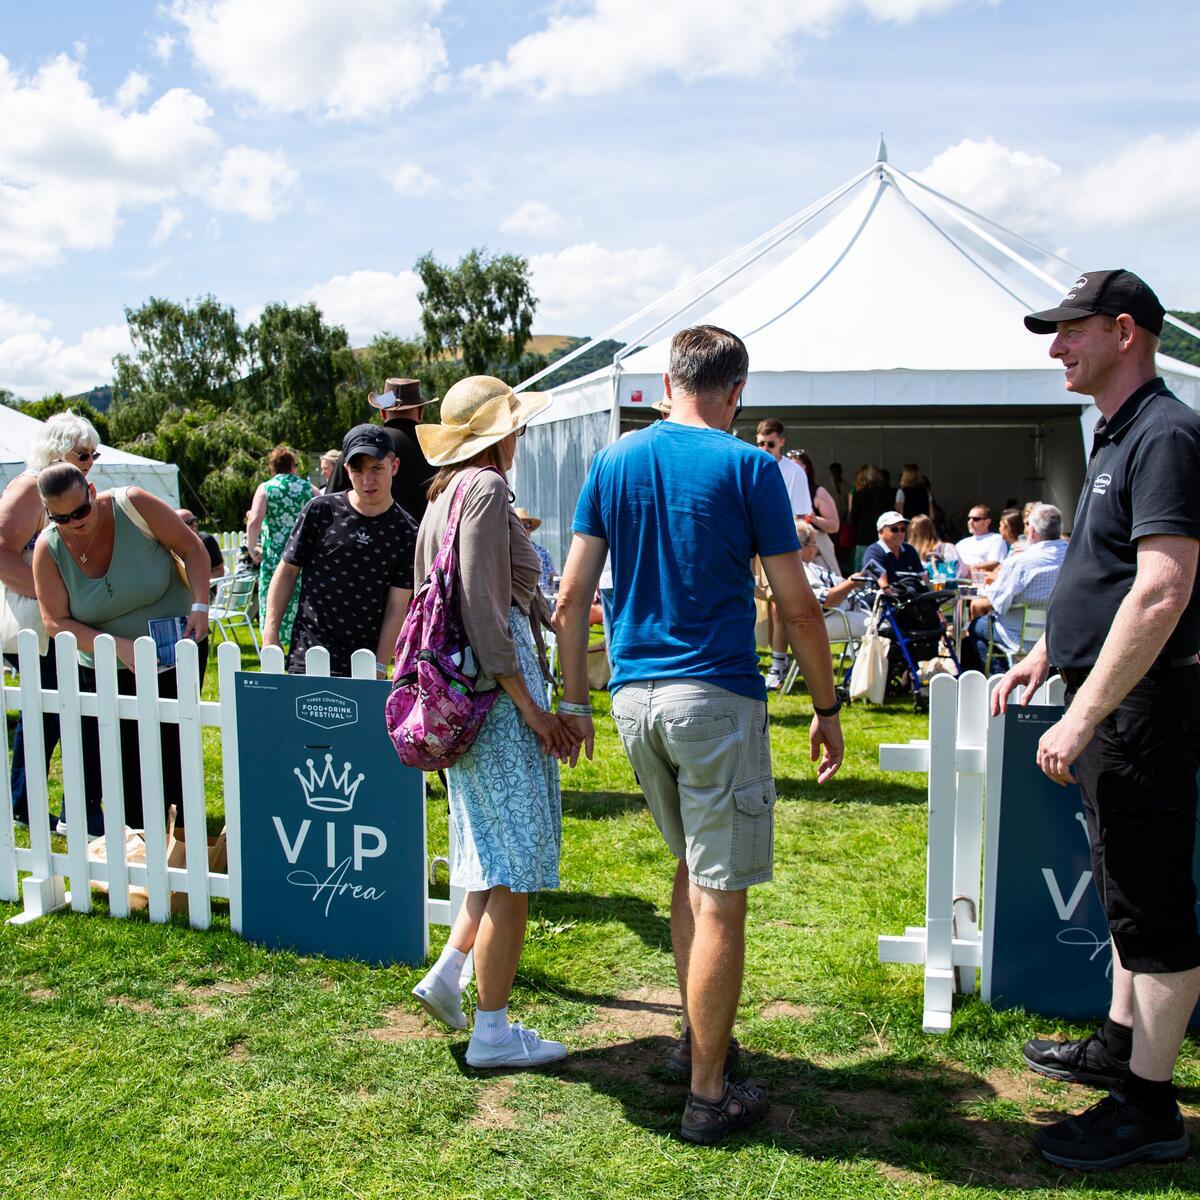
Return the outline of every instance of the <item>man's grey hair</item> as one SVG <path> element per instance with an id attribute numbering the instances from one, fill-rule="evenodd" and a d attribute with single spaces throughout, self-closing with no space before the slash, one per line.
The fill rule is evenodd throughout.
<path id="1" fill-rule="evenodd" d="M 814 541 L 814 535 L 812 527 L 805 522 L 797 521 L 795 523 L 797 535 L 802 549 Z"/>
<path id="2" fill-rule="evenodd" d="M 1060 510 L 1052 504 L 1036 502 L 1030 511 L 1028 521 L 1029 527 L 1035 532 L 1040 540 L 1056 540 L 1062 536 L 1062 515 Z"/>
<path id="3" fill-rule="evenodd" d="M 63 461 L 67 453 L 78 446 L 93 450 L 99 445 L 99 436 L 95 428 L 89 420 L 71 411 L 64 411 L 51 416 L 31 443 L 27 462 L 30 469 L 39 471 L 56 462 Z"/>
<path id="4" fill-rule="evenodd" d="M 679 330 L 672 339 L 668 374 L 673 388 L 683 393 L 701 398 L 727 396 L 733 387 L 747 379 L 749 366 L 749 355 L 745 345 L 737 335 L 713 325 L 700 325 Z"/>

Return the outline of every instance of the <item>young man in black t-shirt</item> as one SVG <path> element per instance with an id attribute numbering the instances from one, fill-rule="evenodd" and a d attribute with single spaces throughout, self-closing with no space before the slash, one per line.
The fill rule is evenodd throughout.
<path id="1" fill-rule="evenodd" d="M 342 451 L 352 490 L 314 497 L 300 514 L 269 589 L 263 637 L 264 645 L 279 645 L 279 627 L 301 570 L 303 575 L 287 670 L 302 674 L 307 648 L 322 645 L 329 651 L 333 675 L 349 675 L 351 654 L 362 647 L 375 650 L 377 674 L 386 674 L 412 593 L 417 523 L 392 499 L 391 482 L 397 467 L 389 436 L 376 425 L 358 425 L 346 435 Z"/>

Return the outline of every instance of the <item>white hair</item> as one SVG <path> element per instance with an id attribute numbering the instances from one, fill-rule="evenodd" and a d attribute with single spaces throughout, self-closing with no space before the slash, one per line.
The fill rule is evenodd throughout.
<path id="1" fill-rule="evenodd" d="M 1034 504 L 1029 514 L 1028 525 L 1037 533 L 1039 540 L 1056 540 L 1062 536 L 1062 514 L 1056 506 L 1046 503 L 1039 502 Z"/>
<path id="2" fill-rule="evenodd" d="M 48 419 L 30 447 L 27 464 L 30 469 L 39 471 L 53 463 L 63 461 L 69 451 L 79 446 L 93 450 L 99 445 L 99 436 L 95 428 L 88 419 L 68 410 L 56 414 Z"/>

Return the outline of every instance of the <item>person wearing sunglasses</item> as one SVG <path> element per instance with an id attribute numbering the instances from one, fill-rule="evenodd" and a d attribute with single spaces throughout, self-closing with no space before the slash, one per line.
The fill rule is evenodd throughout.
<path id="1" fill-rule="evenodd" d="M 36 541 L 47 520 L 37 489 L 38 473 L 52 464 L 65 461 L 74 464 L 86 477 L 99 457 L 99 435 L 90 421 L 68 410 L 48 418 L 30 447 L 26 470 L 10 482 L 0 499 L 0 633 L 5 659 L 17 668 L 17 634 L 26 627 L 38 633 L 41 642 L 40 679 L 43 689 L 57 687 L 57 670 L 53 643 L 47 639 L 35 593 L 31 564 Z M 15 729 L 10 779 L 14 819 L 21 825 L 28 821 L 23 717 L 18 717 Z M 59 717 L 47 712 L 42 719 L 46 770 L 59 740 Z"/>
<path id="2" fill-rule="evenodd" d="M 184 621 L 182 636 L 198 642 L 201 681 L 207 660 L 209 559 L 203 544 L 166 502 L 136 487 L 98 493 L 73 463 L 63 462 L 44 469 L 36 482 L 49 526 L 39 538 L 33 555 L 33 576 L 47 634 L 69 631 L 77 636 L 80 691 L 96 691 L 93 651 L 99 635 L 110 634 L 116 641 L 119 693 L 135 694 L 134 640 L 150 633 L 150 621 L 177 617 Z M 141 761 L 136 720 L 120 720 L 120 733 L 125 820 L 131 827 L 144 828 L 144 819 L 165 819 L 166 807 L 175 805 L 178 823 L 183 816 L 178 724 L 163 723 L 161 741 L 165 812 L 142 815 Z M 103 833 L 98 719 L 84 716 L 81 723 L 88 837 Z M 176 698 L 179 693 L 174 665 L 160 667 L 158 688 L 161 698 Z"/>
<path id="3" fill-rule="evenodd" d="M 883 572 L 880 582 L 881 586 L 887 587 L 894 583 L 901 574 L 916 574 L 924 577 L 924 569 L 917 550 L 906 541 L 908 524 L 902 514 L 892 510 L 879 515 L 876 525 L 878 539 L 865 552 L 863 562 L 864 573 L 874 564 Z"/>
<path id="4" fill-rule="evenodd" d="M 991 530 L 992 513 L 986 504 L 972 505 L 967 519 L 969 534 L 955 545 L 960 559 L 973 572 L 989 572 L 996 569 L 1008 555 L 1008 544 L 1000 534 Z"/>

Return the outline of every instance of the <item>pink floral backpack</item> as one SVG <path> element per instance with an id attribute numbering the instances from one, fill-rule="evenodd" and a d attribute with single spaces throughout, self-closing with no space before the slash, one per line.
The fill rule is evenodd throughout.
<path id="1" fill-rule="evenodd" d="M 484 468 L 471 473 L 458 484 L 442 544 L 428 574 L 414 596 L 397 641 L 392 689 L 386 705 L 386 727 L 402 763 L 430 772 L 451 766 L 470 748 L 501 690 L 497 685 L 477 691 L 478 668 L 466 636 L 460 610 L 456 537 L 465 493 Z"/>

